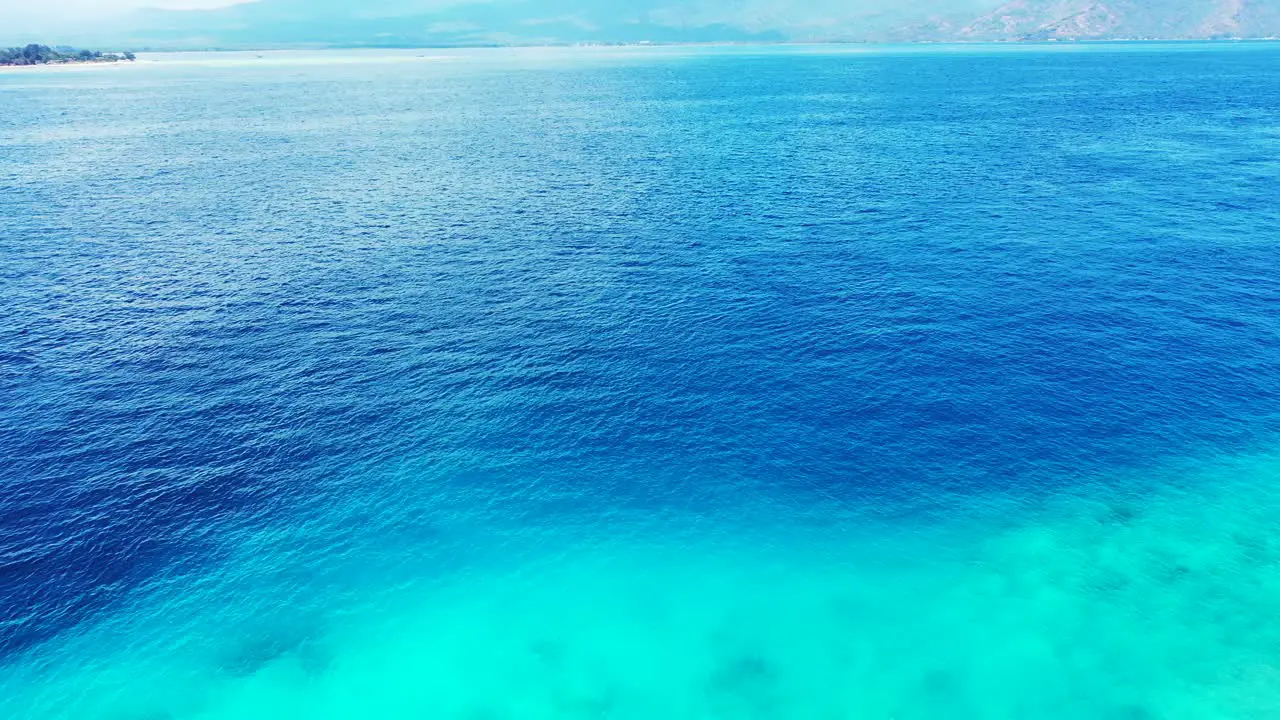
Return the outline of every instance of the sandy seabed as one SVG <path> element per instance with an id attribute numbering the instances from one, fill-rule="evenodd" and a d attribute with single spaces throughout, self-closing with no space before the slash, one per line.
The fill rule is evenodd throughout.
<path id="1" fill-rule="evenodd" d="M 269 532 L 250 538 L 216 570 L 159 584 L 149 597 L 36 649 L 3 669 L 0 711 L 13 718 L 519 718 L 1252 718 L 1280 713 L 1280 620 L 1280 542 L 1271 530 L 1280 504 L 1280 460 L 1269 455 L 1173 467 L 1142 477 L 1100 479 L 1092 488 L 1033 502 L 993 496 L 957 499 L 947 520 L 883 521 L 833 508 L 799 519 L 785 498 L 754 498 L 756 506 L 727 509 L 723 517 L 637 517 L 484 531 L 492 558 L 414 577 L 413 558 L 430 556 L 429 538 L 395 537 L 347 556 L 306 550 L 287 558 L 270 548 L 323 548 L 326 535 L 341 536 L 342 516 L 318 520 L 292 538 Z M 535 548 L 502 562 L 505 547 Z M 299 561 L 307 570 L 292 574 L 283 566 Z M 333 581 L 311 586 L 306 573 Z"/>

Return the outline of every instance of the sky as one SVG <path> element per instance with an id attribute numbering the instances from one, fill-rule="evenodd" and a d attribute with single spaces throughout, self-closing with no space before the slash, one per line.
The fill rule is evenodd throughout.
<path id="1" fill-rule="evenodd" d="M 331 15 L 335 9 L 364 15 L 379 14 L 395 15 L 438 10 L 442 7 L 496 3 L 513 7 L 533 8 L 544 6 L 566 12 L 605 13 L 622 16 L 659 8 L 657 19 L 670 15 L 686 21 L 720 21 L 726 17 L 767 22 L 794 17 L 807 17 L 904 7 L 931 8 L 945 6 L 950 9 L 967 8 L 982 4 L 990 4 L 995 0 L 670 0 L 666 3 L 650 0 L 473 0 L 268 0 L 263 4 L 284 5 L 320 16 Z M 257 0 L 0 0 L 0 35 L 8 35 L 17 30 L 27 32 L 89 26 L 94 23 L 117 20 L 127 23 L 131 12 L 144 8 L 187 9 L 209 9 L 253 2 Z"/>
<path id="2" fill-rule="evenodd" d="M 1280 0 L 1123 0 L 1103 6 L 1092 0 L 0 0 L 0 45 L 34 42 L 144 49 L 167 49 L 373 45 L 424 46 L 462 44 L 547 44 L 589 41 L 638 42 L 813 40 L 975 40 L 1041 38 L 1065 39 L 1142 37 L 1153 38 L 1266 37 L 1280 33 Z M 149 8 L 214 12 L 137 12 Z"/>
<path id="3" fill-rule="evenodd" d="M 32 25 L 40 27 L 56 27 L 100 19 L 118 18 L 142 7 L 156 7 L 172 9 L 205 9 L 229 6 L 246 0 L 0 0 L 0 27 L 15 25 Z"/>

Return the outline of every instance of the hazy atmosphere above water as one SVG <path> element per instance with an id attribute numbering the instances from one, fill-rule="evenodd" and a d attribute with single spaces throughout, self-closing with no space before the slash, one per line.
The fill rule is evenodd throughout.
<path id="1" fill-rule="evenodd" d="M 189 49 L 243 47 L 526 45 L 595 42 L 961 41 L 1260 38 L 1280 36 L 1280 0 L 853 0 L 638 0 L 597 2 L 585 0 L 225 0 L 64 0 L 46 3 L 0 0 L 0 42 L 40 42 L 93 43 L 148 48 Z"/>

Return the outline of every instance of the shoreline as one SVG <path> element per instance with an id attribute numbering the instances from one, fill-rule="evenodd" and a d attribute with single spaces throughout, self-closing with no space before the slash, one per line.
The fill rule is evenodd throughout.
<path id="1" fill-rule="evenodd" d="M 589 43 L 567 44 L 463 46 L 383 47 L 360 46 L 192 49 L 142 51 L 134 61 L 80 61 L 24 65 L 0 65 L 0 71 L 70 72 L 115 66 L 232 61 L 236 64 L 255 62 L 296 61 L 329 54 L 349 56 L 348 62 L 365 62 L 375 59 L 410 61 L 446 61 L 468 56 L 488 55 L 488 51 L 527 52 L 627 52 L 720 49 L 734 51 L 805 50 L 834 53 L 875 53 L 979 52 L 984 50 L 999 53 L 1038 52 L 1079 52 L 1093 50 L 1189 50 L 1280 46 L 1280 38 L 1252 39 L 1035 41 L 977 41 L 943 42 L 923 41 L 894 43 L 866 42 L 774 42 L 652 43 Z"/>
<path id="2" fill-rule="evenodd" d="M 203 53 L 250 53 L 345 51 L 381 51 L 543 49 L 626 49 L 649 48 L 714 47 L 928 47 L 936 46 L 993 47 L 1058 47 L 1136 45 L 1234 45 L 1280 43 L 1279 37 L 1218 38 L 1100 38 L 1057 40 L 904 40 L 900 41 L 828 40 L 673 42 L 606 42 L 481 44 L 469 45 L 280 45 L 229 47 L 153 47 L 138 52 L 144 55 Z M 38 65 L 0 65 L 0 67 L 32 67 L 60 65 L 118 64 L 104 61 L 73 61 Z"/>
<path id="3" fill-rule="evenodd" d="M 85 62 L 51 63 L 27 65 L 0 65 L 0 72 L 11 71 L 34 71 L 38 70 L 59 71 L 83 70 L 91 68 L 99 68 L 134 65 L 137 61 L 120 61 L 118 62 Z"/>

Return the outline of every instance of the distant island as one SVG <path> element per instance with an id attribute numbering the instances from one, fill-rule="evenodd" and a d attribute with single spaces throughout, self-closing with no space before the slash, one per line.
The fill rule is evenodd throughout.
<path id="1" fill-rule="evenodd" d="M 66 47 L 53 48 L 45 45 L 31 44 L 24 47 L 14 47 L 0 50 L 0 66 L 22 66 L 75 63 L 95 63 L 129 61 L 133 61 L 137 58 L 132 52 L 114 53 L 105 53 L 98 51 L 82 50 Z"/>

